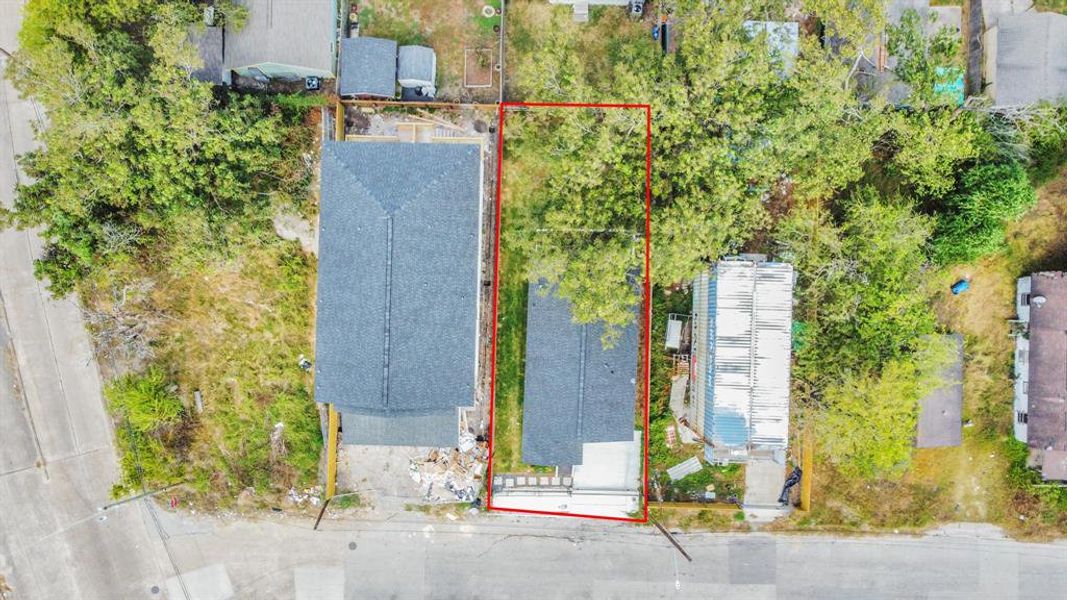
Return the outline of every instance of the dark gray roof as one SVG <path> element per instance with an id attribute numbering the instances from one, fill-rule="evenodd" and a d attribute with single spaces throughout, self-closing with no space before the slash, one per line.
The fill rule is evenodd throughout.
<path id="1" fill-rule="evenodd" d="M 403 86 L 414 87 L 421 85 L 435 85 L 436 63 L 436 56 L 434 50 L 430 47 L 409 45 L 399 47 L 398 56 L 397 81 Z"/>
<path id="2" fill-rule="evenodd" d="M 317 309 L 315 398 L 319 402 L 335 404 L 343 413 L 405 417 L 473 405 L 475 381 L 479 247 L 481 164 L 480 146 L 473 144 L 419 144 L 355 142 L 325 142 L 322 154 L 319 267 Z"/>
<path id="3" fill-rule="evenodd" d="M 197 48 L 200 59 L 204 62 L 202 67 L 191 72 L 191 76 L 197 80 L 217 84 L 223 84 L 223 32 L 221 28 L 196 25 L 191 28 L 190 35 L 190 42 Z"/>
<path id="4" fill-rule="evenodd" d="M 238 3 L 248 8 L 247 18 L 241 29 L 227 28 L 225 32 L 224 63 L 227 69 L 235 69 L 266 63 L 318 70 L 326 74 L 334 73 L 338 11 L 336 2 L 329 0 L 242 0 Z"/>
<path id="5" fill-rule="evenodd" d="M 404 414 L 385 416 L 342 413 L 342 444 L 368 445 L 415 446 L 442 448 L 458 446 L 458 415 L 456 409 L 447 409 L 440 411 L 408 415 Z"/>
<path id="6" fill-rule="evenodd" d="M 1028 428 L 1028 444 L 1032 449 L 1067 452 L 1067 272 L 1042 272 L 1031 275 L 1029 341 Z"/>
<path id="7" fill-rule="evenodd" d="M 570 302 L 560 298 L 544 284 L 530 284 L 528 297 L 523 414 L 522 461 L 532 465 L 569 465 L 582 464 L 582 443 L 625 441 L 633 438 L 636 397 L 638 333 L 635 322 L 626 326 L 614 346 L 606 350 L 600 342 L 604 329 L 600 324 L 580 325 L 573 322 Z"/>
<path id="8" fill-rule="evenodd" d="M 1067 95 L 1067 15 L 1043 12 L 1001 16 L 996 27 L 994 84 L 995 94 L 994 103 L 1001 106 L 1030 104 L 1043 100 L 1055 101 Z"/>
<path id="9" fill-rule="evenodd" d="M 915 447 L 923 448 L 957 446 L 961 444 L 961 417 L 963 394 L 963 337 L 959 334 L 946 335 L 953 343 L 953 357 L 940 376 L 944 384 L 921 400 Z"/>
<path id="10" fill-rule="evenodd" d="M 339 85 L 339 94 L 343 96 L 366 96 L 382 98 L 392 98 L 396 96 L 397 76 L 397 46 L 396 41 L 369 37 L 344 38 L 341 47 Z"/>

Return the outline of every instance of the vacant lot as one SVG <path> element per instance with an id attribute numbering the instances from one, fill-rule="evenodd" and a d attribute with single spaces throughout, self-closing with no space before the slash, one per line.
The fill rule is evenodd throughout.
<path id="1" fill-rule="evenodd" d="M 928 292 L 943 329 L 965 334 L 963 442 L 960 447 L 917 450 L 907 473 L 898 481 L 871 482 L 844 478 L 828 464 L 816 465 L 812 513 L 795 517 L 794 524 L 803 528 L 884 529 L 920 530 L 940 522 L 978 521 L 998 524 L 1021 536 L 1042 538 L 1063 534 L 1067 529 L 1065 494 L 1053 488 L 1034 487 L 1036 472 L 1025 468 L 1025 448 L 1014 440 L 1011 427 L 1013 394 L 1011 378 L 1014 346 L 1007 321 L 1014 316 L 1014 288 L 1017 277 L 1039 270 L 1063 270 L 1067 265 L 1067 170 L 1040 189 L 1038 205 L 1019 222 L 1008 226 L 1008 250 L 973 263 L 930 274 Z M 971 290 L 953 297 L 948 286 L 961 278 L 971 279 Z"/>

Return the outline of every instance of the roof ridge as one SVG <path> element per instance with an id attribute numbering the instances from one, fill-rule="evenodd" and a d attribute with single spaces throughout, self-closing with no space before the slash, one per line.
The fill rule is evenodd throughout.
<path id="1" fill-rule="evenodd" d="M 335 145 L 351 143 L 358 143 L 356 142 L 348 142 L 334 141 L 324 145 L 324 150 L 327 150 L 337 164 L 341 167 L 340 171 L 361 191 L 369 198 L 373 200 L 387 216 L 392 214 L 384 205 L 379 197 L 375 194 L 366 186 L 363 183 L 359 177 L 352 169 L 350 164 L 333 149 Z"/>

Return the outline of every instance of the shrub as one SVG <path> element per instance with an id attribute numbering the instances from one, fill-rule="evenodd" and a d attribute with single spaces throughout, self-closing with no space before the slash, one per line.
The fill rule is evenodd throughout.
<path id="1" fill-rule="evenodd" d="M 946 202 L 945 210 L 937 225 L 932 243 L 932 252 L 934 260 L 942 264 L 971 261 L 999 250 L 1004 244 L 1004 227 L 1006 222 L 1016 220 L 1036 203 L 1036 193 L 1024 168 L 1017 163 L 977 165 L 963 174 L 957 190 Z"/>

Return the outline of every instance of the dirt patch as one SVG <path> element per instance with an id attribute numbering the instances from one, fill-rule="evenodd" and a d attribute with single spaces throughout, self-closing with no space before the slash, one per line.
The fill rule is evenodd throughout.
<path id="1" fill-rule="evenodd" d="M 469 88 L 480 88 L 491 87 L 493 83 L 494 61 L 494 50 L 487 48 L 476 49 L 466 48 L 465 54 L 464 87 Z"/>

